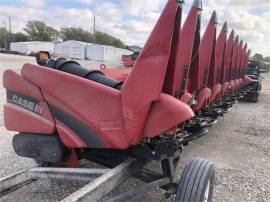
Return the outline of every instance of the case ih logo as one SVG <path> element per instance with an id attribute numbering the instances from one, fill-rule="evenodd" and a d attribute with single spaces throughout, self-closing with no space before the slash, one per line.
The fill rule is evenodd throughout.
<path id="1" fill-rule="evenodd" d="M 9 91 L 7 91 L 7 100 L 8 102 L 24 108 L 30 111 L 40 115 L 42 113 L 42 109 L 40 105 L 39 106 L 39 101 L 31 97 L 26 96 L 15 92 Z"/>

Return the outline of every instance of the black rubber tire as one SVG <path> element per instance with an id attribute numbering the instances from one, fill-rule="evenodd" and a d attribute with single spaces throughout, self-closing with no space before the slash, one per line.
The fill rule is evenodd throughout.
<path id="1" fill-rule="evenodd" d="M 213 195 L 215 177 L 215 173 L 213 165 L 209 160 L 200 158 L 199 159 L 195 159 L 190 162 L 185 168 L 182 174 L 176 195 L 176 197 L 175 201 L 178 202 L 202 202 L 205 200 L 204 198 L 208 182 L 210 183 L 208 199 L 207 201 L 210 202 L 212 201 Z"/>
<path id="2" fill-rule="evenodd" d="M 259 98 L 259 93 L 255 92 L 250 92 L 246 94 L 244 98 L 244 101 L 250 102 L 257 103 Z"/>
<path id="3" fill-rule="evenodd" d="M 251 102 L 257 103 L 258 102 L 259 94 L 258 93 L 254 93 L 254 95 L 253 93 L 250 99 Z"/>

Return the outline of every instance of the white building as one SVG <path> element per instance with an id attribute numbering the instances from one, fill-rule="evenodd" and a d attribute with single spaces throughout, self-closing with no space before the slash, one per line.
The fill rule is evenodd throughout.
<path id="1" fill-rule="evenodd" d="M 85 59 L 86 57 L 87 46 L 91 45 L 89 43 L 72 40 L 68 40 L 60 43 L 55 44 L 55 55 L 60 56 L 66 57 L 74 59 Z"/>
<path id="2" fill-rule="evenodd" d="M 28 55 L 32 53 L 36 53 L 40 51 L 47 51 L 51 53 L 52 55 L 54 52 L 54 43 L 50 42 L 31 41 L 30 41 L 28 42 L 12 42 L 10 45 L 11 50 L 14 51 L 20 52 L 20 53 Z"/>
<path id="3" fill-rule="evenodd" d="M 58 57 L 66 57 L 76 59 L 85 59 L 101 61 L 112 61 L 121 60 L 122 56 L 123 55 L 127 55 L 132 54 L 132 52 L 125 49 L 122 49 L 111 46 L 100 45 L 91 43 L 82 42 L 80 41 L 69 40 L 64 42 L 56 44 L 55 47 L 55 55 Z"/>
<path id="4" fill-rule="evenodd" d="M 133 53 L 134 52 L 129 51 L 129 50 L 117 48 L 112 46 L 100 45 L 96 44 L 92 44 L 87 47 L 87 53 L 86 58 L 91 60 L 106 61 L 115 61 L 120 60 L 122 59 L 122 55 L 129 55 Z"/>

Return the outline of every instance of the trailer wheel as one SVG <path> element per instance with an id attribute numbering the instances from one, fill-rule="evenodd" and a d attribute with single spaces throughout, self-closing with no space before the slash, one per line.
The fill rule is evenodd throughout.
<path id="1" fill-rule="evenodd" d="M 256 103 L 258 102 L 259 94 L 260 93 L 253 93 L 251 96 L 250 101 Z"/>
<path id="2" fill-rule="evenodd" d="M 209 161 L 205 159 L 199 158 L 201 159 L 195 159 L 190 162 L 185 168 L 182 174 L 176 195 L 176 202 L 210 202 L 212 201 L 214 186 L 215 173 L 214 171 L 213 164 Z"/>

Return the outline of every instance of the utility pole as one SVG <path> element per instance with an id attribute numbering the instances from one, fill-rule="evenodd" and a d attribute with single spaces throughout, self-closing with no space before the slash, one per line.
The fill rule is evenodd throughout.
<path id="1" fill-rule="evenodd" d="M 3 21 L 4 27 L 4 36 L 5 46 L 5 50 L 7 50 L 7 32 L 6 21 Z"/>
<path id="2" fill-rule="evenodd" d="M 96 19 L 94 13 L 93 15 L 93 42 L 95 43 L 96 27 Z"/>
<path id="3" fill-rule="evenodd" d="M 94 16 L 94 28 L 93 26 L 94 31 L 93 31 L 95 35 L 96 29 L 96 23 L 95 14 Z"/>
<path id="4" fill-rule="evenodd" d="M 12 41 L 12 37 L 11 28 L 11 18 L 9 15 L 9 43 L 8 48 L 10 51 L 10 45 Z"/>
<path id="5" fill-rule="evenodd" d="M 2 29 L 0 29 L 0 49 L 2 48 L 2 39 L 4 38 L 2 37 L 2 32 L 4 31 Z M 1 27 L 0 27 L 1 28 Z"/>

